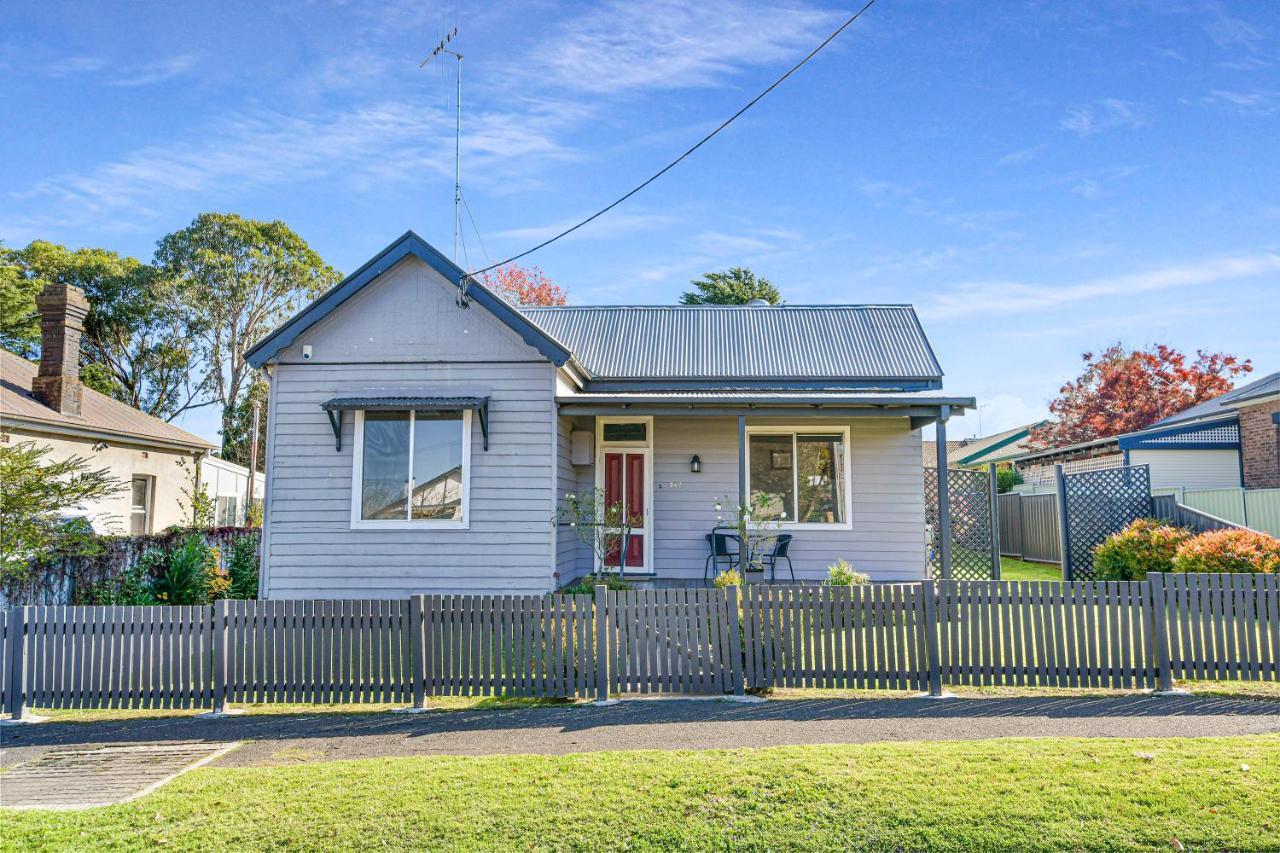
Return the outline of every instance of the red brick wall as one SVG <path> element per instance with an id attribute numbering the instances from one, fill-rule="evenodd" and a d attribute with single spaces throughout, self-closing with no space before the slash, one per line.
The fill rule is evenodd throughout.
<path id="1" fill-rule="evenodd" d="M 1239 423 L 1244 472 L 1245 487 L 1251 489 L 1280 488 L 1280 427 L 1272 421 L 1272 415 L 1280 410 L 1280 400 L 1262 403 L 1249 407 L 1242 407 L 1239 411 Z"/>

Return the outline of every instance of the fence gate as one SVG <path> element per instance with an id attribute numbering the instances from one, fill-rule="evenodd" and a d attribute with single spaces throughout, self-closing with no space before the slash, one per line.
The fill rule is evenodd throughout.
<path id="1" fill-rule="evenodd" d="M 742 652 L 737 588 L 723 590 L 683 588 L 608 592 L 607 597 L 609 693 L 671 693 L 720 695 L 742 690 Z"/>
<path id="2" fill-rule="evenodd" d="M 1110 535 L 1122 529 L 1134 520 L 1149 516 L 1152 511 L 1148 465 L 1137 465 L 1063 475 L 1059 488 L 1064 505 L 1059 511 L 1065 522 L 1063 560 L 1066 580 L 1091 580 L 1095 578 L 1093 563 L 1093 549 Z"/>
<path id="3" fill-rule="evenodd" d="M 948 488 L 952 535 L 952 579 L 993 580 L 993 554 L 996 520 L 992 518 L 992 507 L 990 478 L 987 472 L 959 469 L 948 469 Z M 925 519 L 929 537 L 928 552 L 930 576 L 936 578 L 940 561 L 940 532 L 938 522 L 938 469 L 925 467 L 924 475 Z"/>

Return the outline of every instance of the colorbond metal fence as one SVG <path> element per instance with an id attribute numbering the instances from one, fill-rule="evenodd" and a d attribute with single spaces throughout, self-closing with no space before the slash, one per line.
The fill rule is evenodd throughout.
<path id="1" fill-rule="evenodd" d="M 943 684 L 1169 689 L 1174 678 L 1280 680 L 1280 579 L 1272 575 L 1153 575 L 1141 582 L 945 581 L 846 588 L 754 585 L 742 590 L 681 589 L 611 592 L 598 588 L 594 596 L 419 596 L 404 600 L 218 602 L 214 607 L 17 607 L 1 613 L 0 702 L 19 717 L 29 708 L 222 708 L 232 702 L 424 702 L 437 694 L 605 698 L 612 694 L 722 695 L 776 687 L 872 688 L 941 691 Z"/>

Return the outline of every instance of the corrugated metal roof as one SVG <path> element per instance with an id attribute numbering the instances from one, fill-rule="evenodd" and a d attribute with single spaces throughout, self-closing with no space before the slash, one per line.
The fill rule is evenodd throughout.
<path id="1" fill-rule="evenodd" d="M 572 351 L 580 364 L 596 379 L 766 379 L 939 380 L 943 373 L 910 305 L 830 306 L 616 306 L 524 308 L 523 313 Z"/>
<path id="2" fill-rule="evenodd" d="M 51 432 L 60 428 L 108 433 L 140 444 L 159 443 L 202 449 L 212 448 L 212 443 L 89 388 L 84 389 L 80 417 L 64 415 L 34 397 L 30 389 L 38 369 L 37 365 L 9 351 L 0 349 L 0 415 L 6 420 L 15 419 L 38 423 Z"/>
<path id="3" fill-rule="evenodd" d="M 733 403 L 787 405 L 887 406 L 938 405 L 950 405 L 960 408 L 974 406 L 973 397 L 960 397 L 937 391 L 869 391 L 861 390 L 806 392 L 783 390 L 774 391 L 718 389 L 691 391 L 649 391 L 602 392 L 590 391 L 558 396 L 557 403 L 625 403 L 632 404 Z"/>
<path id="4" fill-rule="evenodd" d="M 348 397 L 331 399 L 322 404 L 323 409 L 331 411 L 358 409 L 410 409 L 429 410 L 476 409 L 488 403 L 488 397 L 463 397 L 401 396 L 377 396 L 375 397 Z"/>

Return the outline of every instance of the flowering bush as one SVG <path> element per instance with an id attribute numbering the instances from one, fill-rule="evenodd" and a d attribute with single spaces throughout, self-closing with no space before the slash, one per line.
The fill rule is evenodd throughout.
<path id="1" fill-rule="evenodd" d="M 1094 567 L 1097 577 L 1102 580 L 1141 580 L 1150 572 L 1166 572 L 1171 571 L 1176 550 L 1191 537 L 1190 531 L 1152 519 L 1138 519 L 1105 540 L 1094 549 Z"/>
<path id="2" fill-rule="evenodd" d="M 1280 539 L 1258 532 L 1241 529 L 1220 529 L 1206 532 L 1185 541 L 1178 548 L 1173 560 L 1173 567 L 1176 571 L 1188 572 L 1266 573 L 1271 574 L 1280 573 Z"/>
<path id="3" fill-rule="evenodd" d="M 742 586 L 742 575 L 735 569 L 730 569 L 721 572 L 714 577 L 713 584 L 716 589 L 724 589 L 731 586 Z"/>
<path id="4" fill-rule="evenodd" d="M 851 586 L 869 584 L 871 579 L 868 574 L 855 571 L 850 563 L 842 559 L 828 566 L 828 576 L 823 583 L 830 586 Z"/>

